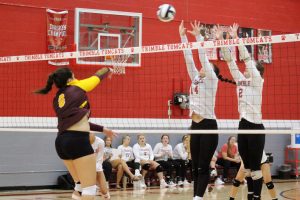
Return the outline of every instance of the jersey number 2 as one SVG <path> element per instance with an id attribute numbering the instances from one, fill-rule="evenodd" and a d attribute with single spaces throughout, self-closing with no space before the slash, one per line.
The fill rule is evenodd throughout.
<path id="1" fill-rule="evenodd" d="M 243 94 L 243 89 L 241 88 L 239 88 L 239 98 L 242 98 Z"/>

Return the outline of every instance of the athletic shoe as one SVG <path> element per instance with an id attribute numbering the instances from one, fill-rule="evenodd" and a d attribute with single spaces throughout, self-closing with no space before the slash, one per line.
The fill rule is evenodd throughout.
<path id="1" fill-rule="evenodd" d="M 219 178 L 218 177 L 215 181 L 215 185 L 223 185 L 225 183 Z"/>
<path id="2" fill-rule="evenodd" d="M 192 183 L 189 183 L 186 179 L 183 181 L 183 185 L 186 186 L 190 185 Z"/>
<path id="3" fill-rule="evenodd" d="M 103 195 L 104 200 L 110 200 L 110 195 L 108 191 L 107 194 Z"/>
<path id="4" fill-rule="evenodd" d="M 96 188 L 97 186 L 96 191 L 96 196 L 102 196 L 102 192 L 101 194 L 100 189 L 97 185 Z"/>
<path id="5" fill-rule="evenodd" d="M 163 178 L 160 182 L 160 186 L 161 190 L 163 188 L 168 188 L 169 186 L 165 181 Z"/>
<path id="6" fill-rule="evenodd" d="M 183 186 L 184 184 L 184 182 L 182 181 L 178 181 L 177 185 L 179 186 Z"/>
<path id="7" fill-rule="evenodd" d="M 119 185 L 116 185 L 116 189 L 121 189 L 123 188 Z"/>
<path id="8" fill-rule="evenodd" d="M 209 184 L 208 188 L 208 192 L 212 192 L 213 188 L 212 185 Z"/>
<path id="9" fill-rule="evenodd" d="M 211 177 L 216 177 L 217 176 L 217 172 L 216 169 L 213 169 L 210 174 Z"/>
<path id="10" fill-rule="evenodd" d="M 171 181 L 168 183 L 169 187 L 176 187 L 178 185 L 172 181 Z"/>
<path id="11" fill-rule="evenodd" d="M 81 200 L 81 196 L 79 192 L 78 191 L 74 191 L 72 194 L 72 199 L 77 200 Z"/>
<path id="12" fill-rule="evenodd" d="M 147 187 L 145 183 L 145 181 L 146 180 L 142 179 L 140 181 L 140 187 L 146 189 L 144 188 L 148 188 Z"/>

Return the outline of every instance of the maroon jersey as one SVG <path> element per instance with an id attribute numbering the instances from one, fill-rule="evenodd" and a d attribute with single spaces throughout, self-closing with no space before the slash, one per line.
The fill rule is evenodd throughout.
<path id="1" fill-rule="evenodd" d="M 55 111 L 58 118 L 58 128 L 59 132 L 62 132 L 71 126 L 79 121 L 86 115 L 90 112 L 90 106 L 88 100 L 88 98 L 85 91 L 79 87 L 71 85 L 60 89 L 56 94 L 56 95 L 53 101 L 53 106 Z"/>
<path id="2" fill-rule="evenodd" d="M 60 133 L 66 130 L 73 125 L 80 121 L 87 114 L 89 118 L 90 112 L 90 106 L 86 92 L 92 91 L 100 82 L 104 78 L 108 75 L 109 70 L 108 68 L 104 68 L 99 70 L 95 75 L 83 80 L 79 80 L 75 79 L 68 83 L 66 87 L 59 89 L 59 90 L 53 100 L 53 107 L 55 111 L 58 118 L 58 129 Z M 90 130 L 102 132 L 104 127 L 96 124 L 90 123 Z"/>

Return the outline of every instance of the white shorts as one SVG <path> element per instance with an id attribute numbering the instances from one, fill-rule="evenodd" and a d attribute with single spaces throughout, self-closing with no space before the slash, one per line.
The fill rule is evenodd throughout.
<path id="1" fill-rule="evenodd" d="M 96 161 L 96 172 L 102 172 L 103 170 L 102 163 L 103 165 L 103 159 L 100 159 Z"/>
<path id="2" fill-rule="evenodd" d="M 104 148 L 104 141 L 100 138 L 96 136 L 95 139 L 95 141 L 92 145 L 93 148 L 95 153 L 96 153 L 96 171 L 99 172 L 103 171 L 102 162 L 103 164 Z"/>

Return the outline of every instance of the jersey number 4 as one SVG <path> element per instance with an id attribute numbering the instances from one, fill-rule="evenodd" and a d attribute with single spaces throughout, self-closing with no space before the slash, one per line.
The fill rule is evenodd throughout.
<path id="1" fill-rule="evenodd" d="M 198 86 L 195 86 L 193 89 L 193 94 L 198 94 L 199 90 L 198 91 Z"/>

